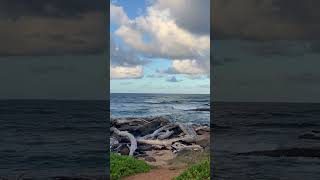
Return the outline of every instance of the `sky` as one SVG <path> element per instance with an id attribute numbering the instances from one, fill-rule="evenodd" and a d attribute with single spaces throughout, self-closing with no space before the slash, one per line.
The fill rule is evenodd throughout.
<path id="1" fill-rule="evenodd" d="M 249 102 L 253 101 L 268 102 L 320 102 L 320 73 L 319 69 L 320 65 L 320 12 L 319 10 L 320 2 L 316 0 L 300 1 L 302 0 L 243 0 L 245 1 L 231 0 L 228 1 L 220 0 L 213 1 L 212 11 L 213 13 L 211 34 L 213 51 L 212 69 L 213 73 L 212 86 L 212 96 L 215 101 L 240 101 Z"/>
<path id="2" fill-rule="evenodd" d="M 157 93 L 190 94 L 208 94 L 210 91 L 210 0 L 195 1 L 193 0 L 137 0 L 133 1 L 127 0 L 115 0 L 110 2 L 110 35 L 111 39 L 110 44 L 110 89 L 111 93 Z"/>
<path id="3" fill-rule="evenodd" d="M 0 99 L 84 99 L 97 100 L 106 99 L 108 95 L 107 85 L 109 81 L 108 74 L 108 58 L 109 54 L 107 53 L 108 41 L 106 10 L 109 4 L 104 1 L 98 0 L 33 0 L 29 1 L 13 0 L 0 0 L 0 87 Z"/>

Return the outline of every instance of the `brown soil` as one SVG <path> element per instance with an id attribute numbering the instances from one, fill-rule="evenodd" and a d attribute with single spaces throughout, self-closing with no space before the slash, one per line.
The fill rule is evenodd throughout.
<path id="1" fill-rule="evenodd" d="M 156 160 L 151 162 L 145 161 L 154 168 L 149 171 L 150 172 L 136 174 L 122 179 L 127 180 L 170 180 L 180 175 L 190 164 L 194 164 L 204 159 L 208 156 L 208 152 L 189 152 L 181 153 L 178 155 L 174 154 L 169 150 L 155 150 L 151 151 L 146 151 L 147 157 L 151 157 Z"/>
<path id="2" fill-rule="evenodd" d="M 131 176 L 124 178 L 124 180 L 169 180 L 173 179 L 173 178 L 178 176 L 182 173 L 184 169 L 171 169 L 173 170 L 166 168 L 160 168 L 158 169 L 153 169 L 151 170 L 147 173 L 141 173 Z"/>

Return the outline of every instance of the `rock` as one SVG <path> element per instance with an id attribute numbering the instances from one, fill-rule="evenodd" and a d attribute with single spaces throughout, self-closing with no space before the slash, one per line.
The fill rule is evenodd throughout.
<path id="1" fill-rule="evenodd" d="M 210 132 L 203 130 L 198 130 L 197 133 L 199 135 L 203 135 L 211 133 Z"/>
<path id="2" fill-rule="evenodd" d="M 135 131 L 135 135 L 136 134 L 140 136 L 144 136 L 148 134 L 151 134 L 152 133 L 160 127 L 165 125 L 169 123 L 169 120 L 165 119 L 161 117 L 158 117 L 153 119 L 147 123 L 138 127 Z"/>
<path id="3" fill-rule="evenodd" d="M 119 149 L 119 153 L 122 155 L 129 155 L 130 151 L 129 147 L 125 145 L 121 145 L 121 147 Z"/>
<path id="4" fill-rule="evenodd" d="M 210 146 L 210 134 L 206 134 L 204 135 L 198 135 L 196 139 L 196 143 L 195 141 L 196 144 L 202 146 L 200 147 L 206 148 Z"/>
<path id="5" fill-rule="evenodd" d="M 156 159 L 152 157 L 148 156 L 144 158 L 146 160 L 144 161 L 152 162 L 156 162 Z"/>

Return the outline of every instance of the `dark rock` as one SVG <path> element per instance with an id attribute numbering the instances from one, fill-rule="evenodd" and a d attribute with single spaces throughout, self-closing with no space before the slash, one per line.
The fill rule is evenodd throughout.
<path id="1" fill-rule="evenodd" d="M 125 124 L 119 127 L 116 127 L 121 131 L 126 131 L 133 132 L 137 130 L 140 126 L 135 125 L 131 125 Z"/>
<path id="2" fill-rule="evenodd" d="M 121 145 L 121 147 L 119 149 L 119 153 L 122 155 L 129 155 L 130 151 L 129 147 L 128 147 L 125 145 Z"/>
<path id="3" fill-rule="evenodd" d="M 135 130 L 134 134 L 136 134 L 140 136 L 142 136 L 153 133 L 156 130 L 160 127 L 161 127 L 169 123 L 169 120 L 166 119 L 161 117 L 156 117 L 158 118 L 153 118 L 152 120 L 147 123 L 143 125 L 142 125 Z"/>
<path id="4" fill-rule="evenodd" d="M 312 130 L 313 133 L 320 133 L 320 130 Z"/>
<path id="5" fill-rule="evenodd" d="M 260 156 L 279 157 L 313 157 L 320 158 L 320 148 L 293 148 L 289 149 L 279 149 L 273 150 L 255 151 L 243 153 L 237 153 L 237 155 L 247 155 Z"/>

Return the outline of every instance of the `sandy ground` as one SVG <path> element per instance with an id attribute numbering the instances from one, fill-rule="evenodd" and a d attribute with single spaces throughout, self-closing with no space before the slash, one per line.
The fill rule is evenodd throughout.
<path id="1" fill-rule="evenodd" d="M 127 180 L 170 180 L 180 175 L 188 166 L 188 165 L 196 163 L 207 157 L 206 153 L 200 152 L 187 152 L 184 154 L 182 153 L 178 156 L 177 156 L 171 152 L 173 151 L 167 150 L 152 150 L 154 151 L 149 151 L 145 153 L 148 154 L 148 157 L 153 157 L 155 161 L 145 161 L 154 168 L 152 169 L 147 173 L 142 173 L 136 174 L 122 179 Z"/>
<path id="2" fill-rule="evenodd" d="M 153 169 L 151 170 L 147 173 L 142 173 L 131 176 L 124 178 L 124 180 L 170 180 L 174 178 L 175 177 L 179 176 L 184 170 L 185 169 L 173 169 L 173 170 L 166 168 L 160 168 L 158 169 Z"/>
<path id="3" fill-rule="evenodd" d="M 124 178 L 124 180 L 170 180 L 180 175 L 185 169 L 186 165 L 184 164 L 183 168 L 180 164 L 169 164 L 169 161 L 175 158 L 175 155 L 169 150 L 163 150 L 159 151 L 149 151 L 145 153 L 150 157 L 153 157 L 155 161 L 146 161 L 148 164 L 155 168 L 150 170 L 148 173 L 143 173 L 135 174 L 135 175 Z"/>

